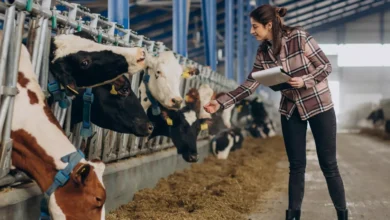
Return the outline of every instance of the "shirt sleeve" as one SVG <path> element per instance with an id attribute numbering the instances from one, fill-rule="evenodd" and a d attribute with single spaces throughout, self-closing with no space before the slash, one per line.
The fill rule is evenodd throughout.
<path id="1" fill-rule="evenodd" d="M 226 109 L 247 97 L 254 93 L 257 88 L 260 84 L 252 77 L 252 73 L 255 72 L 265 69 L 262 66 L 261 61 L 260 48 L 257 53 L 256 59 L 252 70 L 248 76 L 245 82 L 239 86 L 239 87 L 232 91 L 231 91 L 220 97 L 217 100 L 221 106 L 222 109 Z"/>
<path id="2" fill-rule="evenodd" d="M 304 82 L 306 89 L 312 88 L 313 87 L 317 84 L 321 82 L 331 73 L 332 69 L 331 65 L 328 59 L 315 40 L 310 34 L 306 33 L 305 35 L 302 35 L 304 39 L 302 39 L 304 47 L 304 51 L 305 55 L 310 61 L 314 66 L 316 68 L 314 72 L 308 74 L 303 76 L 302 78 Z"/>

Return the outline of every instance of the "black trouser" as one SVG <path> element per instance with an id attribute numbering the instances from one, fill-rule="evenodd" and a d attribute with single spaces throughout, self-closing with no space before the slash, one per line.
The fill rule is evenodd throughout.
<path id="1" fill-rule="evenodd" d="M 329 193 L 336 209 L 341 210 L 346 210 L 346 204 L 344 188 L 342 179 L 339 173 L 336 157 L 336 119 L 334 109 L 332 109 L 314 116 L 308 120 L 313 134 L 316 146 L 317 154 L 322 172 L 326 179 L 328 187 Z M 282 129 L 286 150 L 290 165 L 289 188 L 289 209 L 296 210 L 300 210 L 304 194 L 306 159 L 306 143 L 307 121 L 301 120 L 300 115 L 296 109 L 289 120 L 284 116 L 281 117 Z"/>

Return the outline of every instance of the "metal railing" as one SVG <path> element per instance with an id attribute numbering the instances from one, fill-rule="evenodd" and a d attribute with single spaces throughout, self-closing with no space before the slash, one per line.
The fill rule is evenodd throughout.
<path id="1" fill-rule="evenodd" d="M 163 43 L 153 41 L 129 29 L 125 29 L 114 22 L 109 22 L 106 18 L 96 14 L 90 13 L 88 9 L 77 4 L 56 0 L 57 4 L 65 6 L 68 11 L 59 11 L 54 7 L 50 9 L 50 0 L 43 0 L 41 4 L 37 4 L 32 0 L 16 0 L 9 4 L 11 1 L 0 2 L 0 13 L 5 13 L 5 16 L 0 16 L 3 20 L 3 36 L 0 49 L 0 75 L 1 95 L 0 126 L 1 147 L 0 152 L 0 187 L 26 178 L 23 174 L 9 175 L 11 160 L 12 141 L 10 137 L 13 102 L 16 91 L 17 66 L 19 58 L 19 50 L 22 40 L 23 27 L 28 29 L 27 49 L 29 48 L 34 69 L 43 92 L 48 95 L 47 89 L 49 69 L 48 65 L 51 35 L 65 33 L 72 34 L 75 30 L 86 32 L 95 37 L 101 36 L 107 43 L 123 47 L 145 47 L 149 53 L 157 53 L 168 50 Z M 67 108 L 61 108 L 58 103 L 54 103 L 52 110 L 56 118 L 65 129 L 66 133 L 71 141 L 77 148 L 87 145 L 87 159 L 100 159 L 105 162 L 109 162 L 127 158 L 137 155 L 161 150 L 172 146 L 171 139 L 163 137 L 157 137 L 146 143 L 145 138 L 138 138 L 133 135 L 119 133 L 92 125 L 93 135 L 90 139 L 85 139 L 80 136 L 81 125 L 76 126 L 71 132 L 70 128 L 71 106 Z M 176 53 L 175 55 L 180 64 L 195 66 L 200 70 L 200 75 L 187 79 L 182 79 L 180 85 L 181 95 L 184 96 L 190 88 L 199 88 L 202 84 L 207 83 L 217 92 L 226 91 L 236 87 L 237 83 L 233 80 L 229 80 L 214 71 Z M 132 75 L 132 90 L 138 95 L 138 85 L 140 74 Z M 200 139 L 208 137 L 207 131 L 202 131 L 199 137 Z M 27 20 L 25 15 L 29 15 Z"/>

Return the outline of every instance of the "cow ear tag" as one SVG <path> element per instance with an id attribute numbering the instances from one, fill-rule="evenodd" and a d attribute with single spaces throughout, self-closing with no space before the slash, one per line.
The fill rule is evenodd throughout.
<path id="1" fill-rule="evenodd" d="M 207 123 L 203 123 L 202 125 L 201 123 L 201 130 L 207 130 L 208 128 L 208 124 Z"/>
<path id="2" fill-rule="evenodd" d="M 167 117 L 166 120 L 168 126 L 172 126 L 173 124 L 173 122 L 171 118 Z"/>
<path id="3" fill-rule="evenodd" d="M 118 93 L 116 90 L 114 85 L 112 85 L 112 89 L 110 90 L 110 94 L 115 95 L 119 94 Z"/>
<path id="4" fill-rule="evenodd" d="M 237 107 L 237 112 L 241 112 L 243 106 L 241 105 Z"/>
<path id="5" fill-rule="evenodd" d="M 189 78 L 190 76 L 188 69 L 187 69 L 182 73 L 182 77 L 185 79 Z"/>
<path id="6" fill-rule="evenodd" d="M 185 97 L 185 102 L 188 102 L 189 100 L 189 96 L 187 94 Z"/>

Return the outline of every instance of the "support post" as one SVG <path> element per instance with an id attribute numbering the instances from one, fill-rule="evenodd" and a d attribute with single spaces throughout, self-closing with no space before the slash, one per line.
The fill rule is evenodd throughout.
<path id="1" fill-rule="evenodd" d="M 233 61 L 234 55 L 234 35 L 233 37 L 234 31 L 234 0 L 225 0 L 225 77 L 229 79 L 234 79 L 233 70 L 234 72 L 234 59 Z"/>
<path id="2" fill-rule="evenodd" d="M 183 0 L 173 0 L 173 50 L 178 53 L 184 56 L 187 56 L 187 30 L 188 26 L 187 19 L 187 1 Z"/>
<path id="3" fill-rule="evenodd" d="M 236 81 L 239 83 L 243 83 L 245 79 L 244 61 L 244 12 L 244 5 L 239 5 L 237 11 L 238 32 L 237 49 L 237 66 L 236 77 L 237 75 Z"/>
<path id="4" fill-rule="evenodd" d="M 250 32 L 251 28 L 251 24 L 250 20 L 249 15 L 252 9 L 252 7 L 250 4 L 250 0 L 246 0 L 246 12 L 248 16 L 247 16 L 248 18 L 246 22 L 247 23 L 246 46 L 246 62 L 247 60 L 246 67 L 246 73 L 245 73 L 247 76 L 252 69 L 253 65 L 253 58 L 252 60 L 253 54 L 253 37 Z"/>
<path id="5" fill-rule="evenodd" d="M 217 58 L 216 35 L 216 28 L 217 30 L 216 21 L 216 0 L 202 0 L 202 14 L 203 32 L 203 36 L 205 47 L 204 46 L 205 50 L 206 65 L 210 66 L 212 70 L 216 71 L 217 62 Z"/>
<path id="6" fill-rule="evenodd" d="M 129 0 L 108 0 L 108 17 L 109 21 L 115 22 L 118 24 L 123 25 L 125 29 L 129 29 L 130 27 L 130 11 Z"/>

